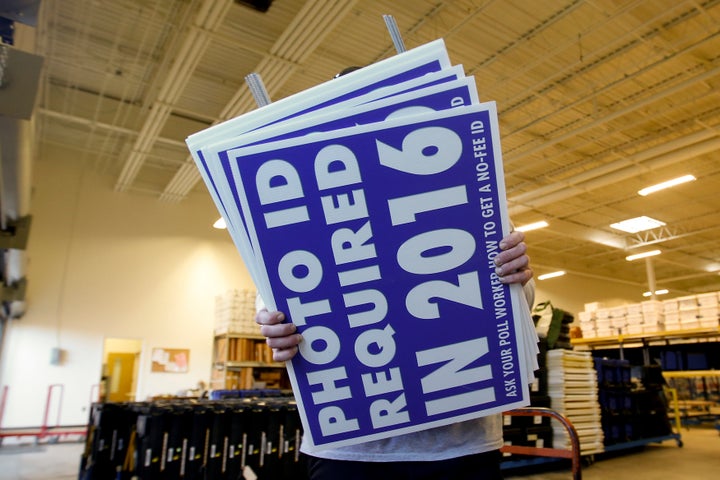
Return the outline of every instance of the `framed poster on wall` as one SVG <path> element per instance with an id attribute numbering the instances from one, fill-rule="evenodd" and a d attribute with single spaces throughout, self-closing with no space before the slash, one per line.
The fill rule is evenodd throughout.
<path id="1" fill-rule="evenodd" d="M 189 368 L 189 349 L 157 348 L 153 348 L 152 353 L 152 363 L 151 372 L 172 373 L 187 373 Z"/>

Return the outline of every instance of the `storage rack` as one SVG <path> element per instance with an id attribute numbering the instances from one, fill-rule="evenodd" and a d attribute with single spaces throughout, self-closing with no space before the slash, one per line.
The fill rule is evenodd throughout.
<path id="1" fill-rule="evenodd" d="M 682 394 L 677 395 L 674 417 L 677 423 L 686 427 L 692 424 L 698 424 L 708 422 L 714 423 L 715 428 L 720 431 L 720 371 L 714 370 L 697 370 L 693 371 L 669 371 L 662 374 L 677 389 L 683 387 Z M 708 379 L 713 385 L 708 385 Z M 681 384 L 686 383 L 687 388 Z"/>
<path id="2" fill-rule="evenodd" d="M 79 480 L 131 479 L 196 480 L 235 480 L 239 478 L 255 478 L 279 480 L 300 480 L 306 477 L 305 459 L 299 451 L 302 429 L 294 398 L 282 395 L 266 396 L 273 392 L 263 391 L 261 397 L 245 396 L 215 400 L 167 400 L 152 402 L 112 403 L 96 404 L 92 405 L 85 449 L 80 462 Z"/>
<path id="3" fill-rule="evenodd" d="M 213 360 L 210 384 L 210 390 L 245 390 L 259 388 L 289 388 L 289 380 L 283 363 L 273 362 L 272 353 L 263 336 L 259 334 L 259 327 L 255 322 L 256 299 L 257 293 L 253 290 L 230 290 L 215 297 L 215 322 L 213 344 Z"/>
<path id="4" fill-rule="evenodd" d="M 258 387 L 258 382 L 262 382 L 262 388 L 289 388 L 289 383 L 284 363 L 272 362 L 272 351 L 267 345 L 264 337 L 257 335 L 224 333 L 216 334 L 214 340 L 213 365 L 210 388 L 214 390 L 237 389 L 253 389 Z"/>
<path id="5" fill-rule="evenodd" d="M 573 338 L 571 342 L 575 348 L 592 350 L 598 348 L 615 348 L 619 349 L 620 361 L 625 360 L 624 349 L 630 346 L 638 346 L 643 348 L 643 364 L 650 365 L 649 347 L 654 344 L 664 345 L 673 340 L 711 339 L 720 335 L 720 327 L 714 327 L 650 333 L 620 334 L 614 336 L 590 338 Z M 629 449 L 674 439 L 679 448 L 683 445 L 678 422 L 676 424 L 676 431 L 668 434 L 624 441 L 604 446 L 604 452 L 610 452 Z M 679 412 L 677 401 L 672 401 L 669 416 L 678 418 Z M 677 394 L 670 390 L 674 397 Z"/>
<path id="6" fill-rule="evenodd" d="M 584 349 L 607 348 L 619 348 L 621 357 L 624 358 L 623 349 L 631 346 L 641 346 L 644 350 L 644 357 L 645 363 L 649 363 L 649 358 L 647 348 L 652 345 L 663 345 L 670 341 L 678 341 L 682 340 L 691 341 L 697 339 L 705 339 L 720 338 L 720 326 L 718 327 L 689 329 L 659 332 L 650 334 L 645 333 L 631 334 L 620 334 L 613 336 L 590 338 L 575 338 L 571 339 L 572 346 Z"/>

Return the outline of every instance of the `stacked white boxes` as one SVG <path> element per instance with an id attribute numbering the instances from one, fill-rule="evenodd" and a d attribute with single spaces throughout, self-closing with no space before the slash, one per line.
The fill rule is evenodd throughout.
<path id="1" fill-rule="evenodd" d="M 678 303 L 678 299 L 669 299 L 667 300 L 663 300 L 663 312 L 665 319 L 665 329 L 669 331 L 673 331 L 680 330 L 681 327 L 680 322 L 680 317 Z"/>
<path id="2" fill-rule="evenodd" d="M 719 303 L 720 305 L 720 292 L 712 292 L 704 294 L 697 294 L 698 308 L 698 319 L 700 328 L 709 328 L 718 327 L 720 316 Z"/>
<path id="3" fill-rule="evenodd" d="M 603 443 L 604 439 L 601 418 L 601 411 L 598 399 L 598 387 L 597 374 L 591 353 L 560 349 L 547 351 L 548 385 L 548 392 L 551 399 L 551 408 L 566 416 L 576 429 L 580 442 L 581 455 L 599 453 L 604 450 Z M 553 427 L 554 448 L 563 448 L 570 449 L 571 445 L 569 436 L 561 425 L 556 422 Z"/>
<path id="4" fill-rule="evenodd" d="M 245 289 L 233 289 L 216 296 L 215 301 L 215 325 L 214 327 L 215 335 L 230 334 L 255 335 L 259 335 L 259 328 L 255 321 L 255 307 L 256 291 Z"/>
<path id="5" fill-rule="evenodd" d="M 642 333 L 648 333 L 648 334 L 661 332 L 665 330 L 665 319 L 663 302 L 656 300 L 641 301 L 642 321 Z"/>
<path id="6" fill-rule="evenodd" d="M 720 321 L 720 291 L 679 297 L 662 301 L 656 300 L 651 300 L 608 308 L 597 302 L 585 304 L 585 311 L 579 313 L 580 327 L 584 338 L 612 337 L 621 334 L 649 334 L 696 329 L 718 328 Z"/>
<path id="7" fill-rule="evenodd" d="M 699 311 L 696 295 L 691 295 L 678 298 L 678 305 L 680 330 L 695 329 L 699 328 L 699 323 L 698 319 Z"/>

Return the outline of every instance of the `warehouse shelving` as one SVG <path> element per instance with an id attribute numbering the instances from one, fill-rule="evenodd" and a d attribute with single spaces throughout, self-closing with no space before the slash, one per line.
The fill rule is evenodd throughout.
<path id="1" fill-rule="evenodd" d="M 257 335 L 223 333 L 215 335 L 213 349 L 213 366 L 211 374 L 210 390 L 227 390 L 263 388 L 288 388 L 289 384 L 284 364 L 272 361 L 272 351 L 267 345 L 264 337 Z"/>
<path id="2" fill-rule="evenodd" d="M 577 347 L 597 348 L 598 347 L 614 347 L 632 344 L 648 345 L 651 343 L 664 342 L 672 340 L 677 341 L 692 341 L 698 339 L 709 339 L 716 338 L 720 339 L 720 327 L 712 327 L 708 328 L 700 328 L 666 331 L 654 333 L 620 334 L 614 336 L 587 338 L 575 338 L 571 339 L 572 344 Z"/>

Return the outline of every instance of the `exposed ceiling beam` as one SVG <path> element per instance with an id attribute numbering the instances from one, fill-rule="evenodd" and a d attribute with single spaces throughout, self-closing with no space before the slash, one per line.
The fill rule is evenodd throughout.
<path id="1" fill-rule="evenodd" d="M 233 3 L 233 0 L 205 0 L 202 5 L 189 30 L 182 35 L 182 43 L 174 62 L 168 72 L 161 72 L 165 79 L 164 83 L 160 87 L 158 97 L 153 104 L 136 140 L 129 156 L 115 185 L 116 191 L 123 191 L 132 184 L 144 162 L 148 153 L 159 136 L 161 130 L 172 111 L 171 107 L 178 99 L 210 43 L 210 36 L 221 24 Z"/>
<path id="2" fill-rule="evenodd" d="M 564 181 L 559 181 L 545 187 L 539 188 L 529 192 L 507 198 L 510 205 L 509 214 L 514 215 L 526 212 L 538 207 L 567 199 L 580 193 L 592 191 L 633 177 L 639 174 L 672 165 L 702 155 L 715 152 L 720 149 L 720 137 L 711 138 L 691 144 L 679 149 L 672 149 L 679 144 L 687 144 L 687 140 L 698 137 L 705 138 L 714 135 L 706 130 L 653 149 L 633 155 L 609 164 L 584 172 Z M 647 159 L 649 154 L 656 154 L 662 152 L 653 158 Z"/>
<path id="3" fill-rule="evenodd" d="M 259 75 L 271 97 L 289 80 L 294 70 L 312 54 L 318 46 L 333 29 L 350 11 L 357 0 L 319 0 L 306 3 L 253 71 Z M 187 162 L 169 182 L 160 198 L 166 201 L 181 201 L 201 178 L 194 163 L 188 158 Z M 235 117 L 256 107 L 255 100 L 247 87 L 243 86 L 228 103 L 221 113 L 219 122 Z"/>

